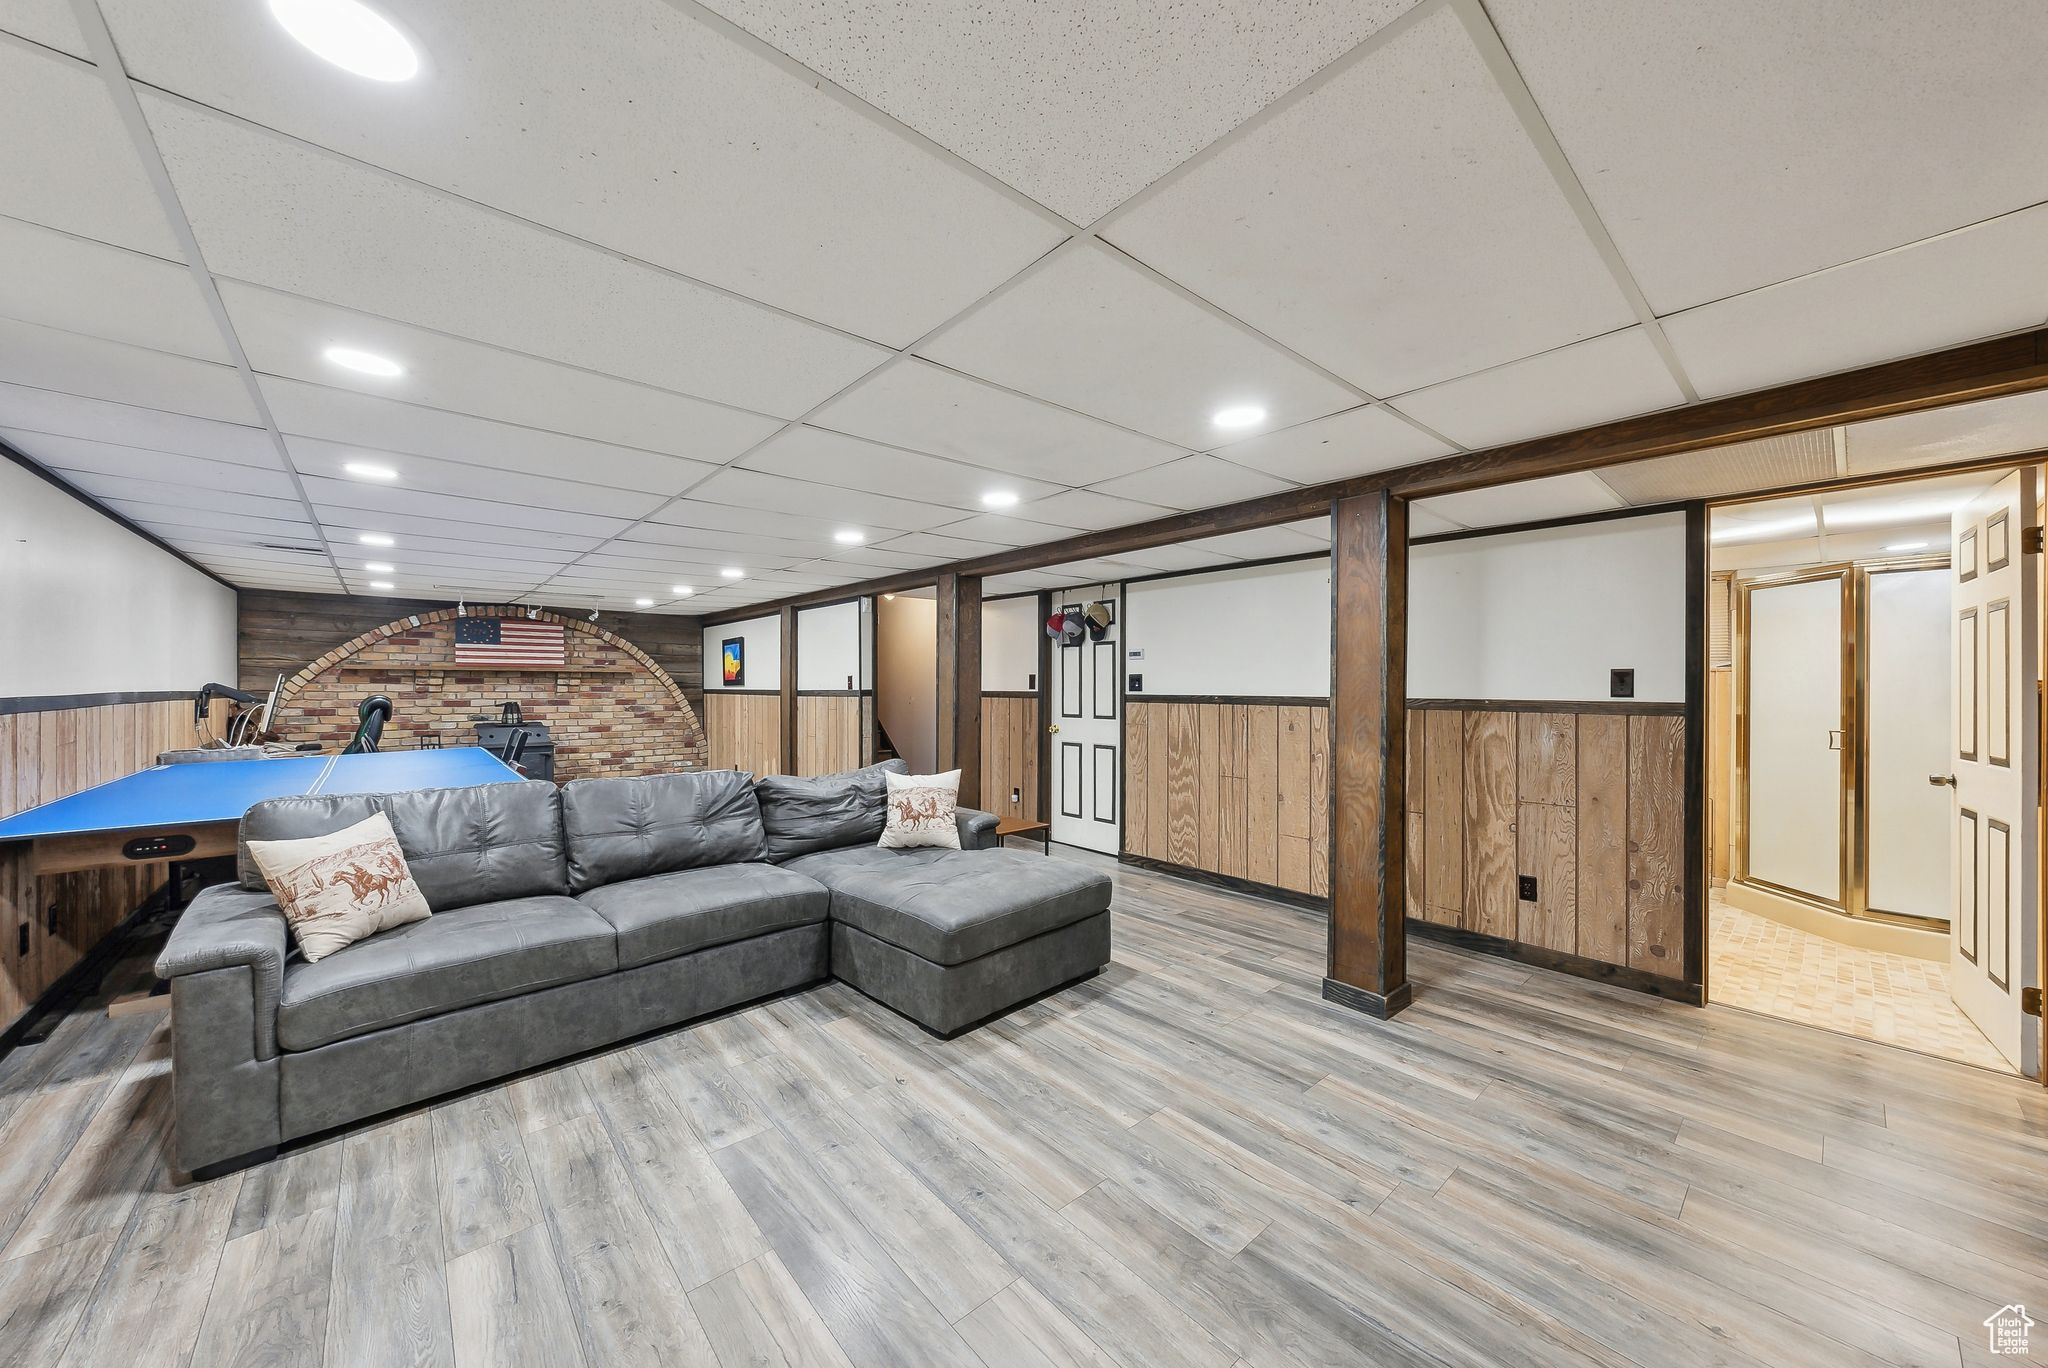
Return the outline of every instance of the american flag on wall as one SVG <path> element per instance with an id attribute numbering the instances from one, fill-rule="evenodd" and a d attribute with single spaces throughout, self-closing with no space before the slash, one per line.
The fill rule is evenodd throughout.
<path id="1" fill-rule="evenodd" d="M 562 666 L 566 664 L 564 627 L 559 623 L 463 616 L 455 620 L 455 661 L 457 665 L 470 665 L 487 668 L 513 666 L 535 667 Z"/>

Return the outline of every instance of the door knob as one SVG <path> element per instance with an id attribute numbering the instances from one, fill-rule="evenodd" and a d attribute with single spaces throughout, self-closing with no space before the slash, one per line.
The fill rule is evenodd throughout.
<path id="1" fill-rule="evenodd" d="M 1056 734 L 1060 732 L 1060 726 L 1056 723 L 1054 724 L 1050 724 L 1047 729 L 1049 734 Z"/>
<path id="2" fill-rule="evenodd" d="M 1928 779 L 1929 784 L 1935 786 L 1946 786 L 1953 787 L 1956 783 L 1955 775 L 1929 774 Z"/>

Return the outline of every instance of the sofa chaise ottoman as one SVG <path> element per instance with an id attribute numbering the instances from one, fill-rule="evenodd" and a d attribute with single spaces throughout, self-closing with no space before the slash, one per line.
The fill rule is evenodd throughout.
<path id="1" fill-rule="evenodd" d="M 994 816 L 963 810 L 956 824 L 963 850 L 880 850 L 885 772 L 902 762 L 817 780 L 761 779 L 730 770 L 573 782 L 561 789 L 542 781 L 376 795 L 312 795 L 266 800 L 244 816 L 239 882 L 205 889 L 184 912 L 158 959 L 157 973 L 171 983 L 175 1166 L 200 1178 L 269 1158 L 280 1144 L 837 975 L 935 1032 L 949 1034 L 1099 969 L 1109 960 L 1109 878 L 1098 871 L 995 849 Z M 245 843 L 321 835 L 349 826 L 383 811 L 432 914 L 307 962 L 293 948 L 285 918 Z"/>

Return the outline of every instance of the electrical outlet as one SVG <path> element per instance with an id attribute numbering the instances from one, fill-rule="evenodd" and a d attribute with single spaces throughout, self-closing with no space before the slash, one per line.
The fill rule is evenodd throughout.
<path id="1" fill-rule="evenodd" d="M 1038 687 L 1038 676 L 1035 672 L 1027 675 L 1027 689 L 1031 691 L 1036 691 Z"/>
<path id="2" fill-rule="evenodd" d="M 18 955 L 25 957 L 30 953 L 31 943 L 31 934 L 29 922 L 23 921 L 18 928 Z"/>
<path id="3" fill-rule="evenodd" d="M 1143 679 L 1142 674 L 1134 673 L 1129 675 L 1127 692 L 1134 693 L 1143 692 Z"/>
<path id="4" fill-rule="evenodd" d="M 1614 698 L 1633 698 L 1635 694 L 1635 684 L 1634 669 L 1610 669 L 1610 696 Z"/>
<path id="5" fill-rule="evenodd" d="M 1010 796 L 1010 802 L 1014 805 L 1021 804 L 1021 789 L 1013 787 Z"/>
<path id="6" fill-rule="evenodd" d="M 1539 896 L 1538 891 L 1538 881 L 1535 876 L 1521 875 L 1518 879 L 1518 895 L 1520 901 L 1529 902 L 1536 902 Z"/>

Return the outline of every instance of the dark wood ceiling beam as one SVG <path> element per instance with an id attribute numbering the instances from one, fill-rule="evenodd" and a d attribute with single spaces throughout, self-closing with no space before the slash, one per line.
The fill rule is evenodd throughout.
<path id="1" fill-rule="evenodd" d="M 1643 459 L 2048 388 L 2048 328 L 1517 443 L 1139 523 L 724 612 L 705 618 L 712 625 L 772 614 L 785 604 L 804 607 L 933 584 L 943 572 L 990 577 L 1074 561 L 1093 559 L 1328 515 L 1333 502 L 1385 490 L 1411 500 L 1549 476 L 1597 470 Z"/>

